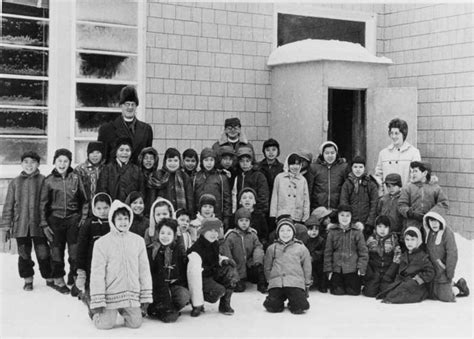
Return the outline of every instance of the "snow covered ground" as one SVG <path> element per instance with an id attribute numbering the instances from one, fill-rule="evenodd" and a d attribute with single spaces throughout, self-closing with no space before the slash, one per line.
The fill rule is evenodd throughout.
<path id="1" fill-rule="evenodd" d="M 1 300 L 0 327 L 0 337 L 103 337 L 268 337 L 410 337 L 414 338 L 427 337 L 473 337 L 473 297 L 459 298 L 456 303 L 445 303 L 428 300 L 421 303 L 408 305 L 387 305 L 375 300 L 361 296 L 353 297 L 346 296 L 338 297 L 313 291 L 309 292 L 311 308 L 305 315 L 293 315 L 287 310 L 280 314 L 268 314 L 262 306 L 265 296 L 259 293 L 254 286 L 244 293 L 233 295 L 232 305 L 236 312 L 234 316 L 226 316 L 217 312 L 217 304 L 205 304 L 206 312 L 197 318 L 190 318 L 190 306 L 186 307 L 175 324 L 166 324 L 146 318 L 141 328 L 133 330 L 119 327 L 109 331 L 96 330 L 88 317 L 85 306 L 75 298 L 68 295 L 61 295 L 47 286 L 37 272 L 34 292 L 26 292 L 22 290 L 23 282 L 17 275 L 17 255 L 0 254 L 0 296 Z M 456 235 L 459 253 L 459 260 L 455 279 L 464 275 L 473 290 L 472 268 L 473 242 Z"/>

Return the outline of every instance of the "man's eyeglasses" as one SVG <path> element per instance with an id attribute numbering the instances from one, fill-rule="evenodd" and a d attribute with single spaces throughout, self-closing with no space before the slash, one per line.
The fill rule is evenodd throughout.
<path id="1" fill-rule="evenodd" d="M 126 107 L 135 107 L 137 106 L 135 102 L 124 102 L 122 105 Z"/>
<path id="2" fill-rule="evenodd" d="M 230 131 L 235 130 L 233 131 L 240 130 L 241 127 L 239 126 L 229 126 L 225 128 L 225 130 Z"/>

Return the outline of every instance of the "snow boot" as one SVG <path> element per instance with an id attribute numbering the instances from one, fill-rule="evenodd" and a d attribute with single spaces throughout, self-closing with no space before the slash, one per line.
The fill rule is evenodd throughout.
<path id="1" fill-rule="evenodd" d="M 25 281 L 23 288 L 23 290 L 28 291 L 32 291 L 33 289 L 33 277 L 28 277 L 24 279 Z"/>
<path id="2" fill-rule="evenodd" d="M 235 289 L 234 287 L 234 292 L 239 293 L 244 292 L 246 289 L 246 283 L 244 279 L 240 279 L 236 284 Z"/>
<path id="3" fill-rule="evenodd" d="M 226 315 L 232 315 L 234 314 L 234 310 L 231 308 L 230 303 L 231 298 L 233 291 L 232 289 L 226 289 L 226 291 L 223 297 L 221 297 L 219 305 L 219 312 L 220 312 Z"/>
<path id="4" fill-rule="evenodd" d="M 290 309 L 290 312 L 293 314 L 299 315 L 305 313 L 305 310 L 301 309 L 293 309 L 295 310 Z"/>
<path id="5" fill-rule="evenodd" d="M 53 288 L 59 292 L 63 294 L 69 294 L 70 292 L 70 290 L 64 281 L 64 278 L 60 277 L 62 278 L 55 278 Z"/>
<path id="6" fill-rule="evenodd" d="M 78 297 L 81 293 L 81 291 L 77 288 L 75 284 L 71 287 L 71 288 L 70 292 L 72 297 Z"/>
<path id="7" fill-rule="evenodd" d="M 194 307 L 193 305 L 191 313 L 191 317 L 198 317 L 201 313 L 205 312 L 204 307 L 203 305 Z"/>
<path id="8" fill-rule="evenodd" d="M 469 296 L 470 292 L 469 288 L 468 288 L 466 280 L 464 278 L 460 278 L 454 285 L 456 287 L 461 291 L 455 296 L 460 297 L 465 297 Z"/>
<path id="9" fill-rule="evenodd" d="M 267 293 L 267 283 L 265 277 L 264 270 L 262 265 L 258 265 L 257 270 L 257 290 L 262 293 L 264 294 Z"/>
<path id="10" fill-rule="evenodd" d="M 47 279 L 46 280 L 46 285 L 49 287 L 54 288 L 54 279 L 50 278 L 49 278 Z"/>
<path id="11" fill-rule="evenodd" d="M 179 312 L 175 310 L 171 309 L 161 311 L 158 317 L 158 319 L 166 323 L 175 323 L 179 316 Z"/>
<path id="12" fill-rule="evenodd" d="M 71 270 L 68 274 L 67 283 L 67 285 L 73 285 L 75 282 L 75 277 L 73 272 Z"/>

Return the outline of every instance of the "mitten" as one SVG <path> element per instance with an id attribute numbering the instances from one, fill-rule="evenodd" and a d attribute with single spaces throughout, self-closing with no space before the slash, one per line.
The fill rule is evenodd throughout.
<path id="1" fill-rule="evenodd" d="M 358 276 L 363 276 L 366 274 L 361 273 L 361 271 L 359 268 L 357 272 Z"/>
<path id="2" fill-rule="evenodd" d="M 145 317 L 147 315 L 147 311 L 149 304 L 147 303 L 142 303 L 141 305 L 141 309 L 142 317 Z"/>
<path id="3" fill-rule="evenodd" d="M 53 242 L 54 237 L 54 233 L 52 229 L 48 226 L 44 227 L 43 228 L 43 233 L 44 233 L 46 237 L 49 242 Z"/>

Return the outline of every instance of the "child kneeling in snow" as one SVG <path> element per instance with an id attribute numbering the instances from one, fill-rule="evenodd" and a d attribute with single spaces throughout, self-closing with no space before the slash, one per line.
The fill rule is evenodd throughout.
<path id="1" fill-rule="evenodd" d="M 142 324 L 142 306 L 143 310 L 153 301 L 152 294 L 152 280 L 144 240 L 140 236 L 128 231 L 133 221 L 133 213 L 130 207 L 116 199 L 112 204 L 109 215 L 110 232 L 95 242 L 92 256 L 90 290 L 90 315 L 96 327 L 100 329 L 110 329 L 116 324 L 117 312 L 124 317 L 126 327 L 137 328 Z"/>
<path id="2" fill-rule="evenodd" d="M 164 322 L 175 322 L 179 315 L 179 311 L 189 303 L 190 297 L 189 291 L 184 287 L 186 284 L 186 256 L 184 247 L 181 241 L 177 240 L 177 221 L 169 218 L 163 218 L 157 225 L 158 240 L 153 242 L 147 246 L 148 258 L 149 258 L 153 285 L 153 303 L 148 306 L 148 315 L 155 317 Z"/>
<path id="3" fill-rule="evenodd" d="M 291 218 L 283 218 L 278 221 L 276 232 L 277 236 L 277 240 L 271 245 L 267 249 L 264 261 L 265 275 L 268 282 L 268 292 L 269 294 L 263 304 L 267 311 L 274 313 L 283 311 L 285 299 L 288 299 L 288 308 L 294 314 L 301 314 L 310 308 L 307 292 L 311 283 L 311 258 L 308 250 L 300 240 L 295 239 L 295 229 L 294 224 Z"/>
<path id="4" fill-rule="evenodd" d="M 429 287 L 430 297 L 432 299 L 448 302 L 455 302 L 455 296 L 461 297 L 469 295 L 469 290 L 466 282 L 464 278 L 459 279 L 457 283 L 453 285 L 453 280 L 458 257 L 457 248 L 453 231 L 446 225 L 446 222 L 442 215 L 433 210 L 424 215 L 423 225 L 426 238 L 425 242 L 427 251 L 435 270 L 435 276 Z"/>
<path id="5" fill-rule="evenodd" d="M 235 262 L 229 258 L 219 255 L 219 241 L 218 243 L 219 232 L 223 226 L 222 222 L 216 218 L 203 219 L 200 230 L 200 236 L 188 251 L 188 259 L 187 276 L 193 310 L 192 308 L 191 316 L 198 317 L 204 310 L 204 301 L 211 303 L 215 303 L 220 297 L 219 312 L 228 315 L 232 315 L 235 311 L 230 307 L 230 302 L 233 290 L 239 278 L 235 266 Z"/>

